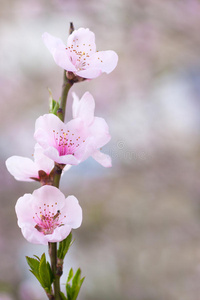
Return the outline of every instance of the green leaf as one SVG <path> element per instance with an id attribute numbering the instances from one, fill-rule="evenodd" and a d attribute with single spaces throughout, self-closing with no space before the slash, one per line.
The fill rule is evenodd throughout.
<path id="1" fill-rule="evenodd" d="M 39 274 L 39 261 L 37 259 L 31 258 L 27 256 L 26 255 L 26 259 L 28 264 L 32 271 L 33 271 L 37 274 Z"/>
<path id="2" fill-rule="evenodd" d="M 55 100 L 53 98 L 52 93 L 50 89 L 48 89 L 49 93 L 49 113 L 52 113 L 56 115 L 57 113 L 57 111 L 59 107 L 59 103 Z"/>
<path id="3" fill-rule="evenodd" d="M 81 272 L 80 268 L 79 268 L 74 276 L 74 278 L 72 280 L 72 287 L 75 286 L 77 286 L 78 285 L 80 280 Z"/>
<path id="4" fill-rule="evenodd" d="M 38 259 L 27 257 L 26 258 L 26 259 L 30 267 L 30 269 L 31 273 L 35 276 L 47 293 L 51 293 L 51 286 L 53 282 L 54 278 L 50 265 L 48 261 L 46 261 L 46 257 L 44 252 L 41 257 L 41 260 L 38 256 L 34 256 Z"/>
<path id="5" fill-rule="evenodd" d="M 36 279 L 40 282 L 40 279 L 39 274 L 32 270 L 29 271 L 36 277 Z M 40 284 L 41 284 L 42 283 L 40 283 Z"/>
<path id="6" fill-rule="evenodd" d="M 56 101 L 52 99 L 51 103 L 50 104 L 50 108 L 49 112 L 53 114 L 57 115 L 57 111 L 59 108 L 59 103 Z"/>
<path id="7" fill-rule="evenodd" d="M 85 278 L 86 277 L 81 278 L 81 272 L 80 268 L 79 268 L 74 276 L 74 278 L 73 275 L 73 271 L 74 270 L 70 269 L 66 286 L 66 291 L 68 299 L 69 300 L 76 300 L 78 296 L 80 289 Z M 72 284 L 69 283 L 71 279 L 73 280 L 72 281 Z"/>
<path id="8" fill-rule="evenodd" d="M 39 270 L 40 282 L 42 286 L 47 292 L 51 292 L 52 276 L 52 274 L 50 272 L 49 264 L 50 263 L 46 262 L 46 257 L 44 252 L 41 257 L 41 259 L 39 265 Z"/>
<path id="9" fill-rule="evenodd" d="M 53 106 L 52 108 L 53 102 L 52 104 L 53 100 L 53 97 L 52 92 L 50 88 L 48 88 L 49 96 L 49 110 L 52 110 Z"/>
<path id="10" fill-rule="evenodd" d="M 39 282 L 40 282 L 39 267 L 39 261 L 37 259 L 31 258 L 27 256 L 26 255 L 26 259 L 28 264 L 30 268 L 31 273 L 36 277 Z"/>
<path id="11" fill-rule="evenodd" d="M 50 265 L 48 261 L 47 263 L 47 266 L 50 277 L 50 280 L 51 284 L 52 284 L 54 280 L 54 276 Z"/>
<path id="12" fill-rule="evenodd" d="M 59 108 L 59 103 L 54 100 L 53 101 L 53 108 L 52 113 L 56 115 L 57 115 L 57 112 Z"/>
<path id="13" fill-rule="evenodd" d="M 68 300 L 62 291 L 61 293 L 60 291 L 61 300 Z"/>
<path id="14" fill-rule="evenodd" d="M 73 276 L 73 269 L 71 268 L 68 275 L 67 283 L 69 283 Z"/>
<path id="15" fill-rule="evenodd" d="M 37 258 L 38 261 L 40 261 L 40 258 L 36 255 L 32 255 Z"/>
<path id="16" fill-rule="evenodd" d="M 67 238 L 60 242 L 59 245 L 58 254 L 57 254 L 59 259 L 62 259 L 63 260 L 68 251 L 70 246 L 71 246 L 72 242 L 72 233 L 70 233 L 67 237 Z"/>
<path id="17" fill-rule="evenodd" d="M 81 277 L 81 272 L 80 268 L 79 268 L 76 273 L 73 279 L 72 280 L 72 292 L 73 296 L 72 300 L 75 300 L 77 297 L 79 293 L 82 283 L 84 279 L 84 277 L 82 281 L 80 277 Z"/>
<path id="18" fill-rule="evenodd" d="M 67 283 L 66 286 L 67 299 L 70 300 L 74 299 L 73 298 L 72 292 L 71 285 Z"/>
<path id="19" fill-rule="evenodd" d="M 78 296 L 80 289 L 85 278 L 84 276 L 79 282 L 75 289 L 73 293 L 73 300 L 76 300 Z"/>

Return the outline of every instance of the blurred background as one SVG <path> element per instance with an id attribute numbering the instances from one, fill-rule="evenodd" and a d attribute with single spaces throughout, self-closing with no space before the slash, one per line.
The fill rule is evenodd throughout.
<path id="1" fill-rule="evenodd" d="M 86 91 L 90 91 L 96 100 L 96 115 L 104 117 L 109 125 L 112 141 L 102 150 L 112 156 L 113 168 L 105 169 L 90 159 L 66 172 L 61 181 L 61 190 L 67 195 L 73 194 L 78 198 L 83 209 L 83 223 L 80 229 L 74 231 L 75 241 L 69 252 L 65 265 L 65 273 L 61 282 L 64 283 L 70 267 L 76 268 L 81 267 L 82 273 L 86 278 L 79 296 L 79 300 L 186 300 L 199 299 L 200 289 L 200 189 L 199 185 L 200 167 L 200 50 L 200 2 L 196 0 L 104 0 L 97 1 L 87 0 L 28 0 L 1 0 L 0 19 L 0 59 L 1 63 L 0 76 L 1 103 L 0 114 L 0 161 L 1 165 L 0 180 L 1 205 L 0 218 L 0 300 L 42 300 L 47 298 L 26 265 L 25 256 L 41 255 L 45 251 L 46 247 L 29 244 L 22 236 L 18 227 L 14 207 L 17 199 L 25 193 L 30 193 L 40 186 L 36 183 L 25 183 L 15 181 L 5 168 L 5 160 L 12 155 L 31 157 L 35 142 L 33 136 L 36 117 L 48 112 L 49 87 L 55 99 L 60 98 L 63 70 L 56 65 L 41 39 L 41 35 L 46 31 L 66 41 L 68 36 L 69 22 L 73 21 L 75 28 L 87 27 L 95 33 L 98 50 L 115 50 L 119 56 L 118 67 L 109 75 L 104 74 L 96 79 L 76 84 L 72 87 L 68 100 L 66 121 L 71 118 L 72 90 L 80 97 Z"/>

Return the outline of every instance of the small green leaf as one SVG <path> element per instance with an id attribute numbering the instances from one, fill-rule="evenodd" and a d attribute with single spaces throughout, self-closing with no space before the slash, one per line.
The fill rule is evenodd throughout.
<path id="1" fill-rule="evenodd" d="M 81 272 L 80 267 L 76 272 L 76 273 L 73 278 L 73 271 L 74 270 L 70 269 L 66 286 L 66 291 L 68 299 L 69 300 L 76 300 L 78 296 L 80 289 L 85 278 L 84 276 L 81 280 Z M 69 283 L 72 278 L 72 284 Z"/>
<path id="2" fill-rule="evenodd" d="M 44 252 L 41 257 L 40 263 L 39 266 L 39 272 L 40 282 L 42 286 L 46 291 L 50 293 L 51 291 L 52 278 L 52 274 L 50 272 L 49 264 L 50 263 L 46 262 L 46 257 Z"/>
<path id="3" fill-rule="evenodd" d="M 81 272 L 80 268 L 79 268 L 74 276 L 74 278 L 72 280 L 72 293 L 73 297 L 72 300 L 75 300 L 77 297 L 81 286 L 80 281 Z"/>
<path id="4" fill-rule="evenodd" d="M 46 257 L 44 252 L 41 257 L 41 259 L 39 265 L 39 271 L 40 281 L 43 288 L 45 288 L 48 284 L 48 280 L 46 272 Z"/>
<path id="5" fill-rule="evenodd" d="M 81 286 L 82 284 L 85 279 L 85 277 L 83 277 L 80 281 Z"/>
<path id="6" fill-rule="evenodd" d="M 67 283 L 69 283 L 73 276 L 73 269 L 71 268 L 68 275 Z"/>
<path id="7" fill-rule="evenodd" d="M 37 259 L 31 258 L 27 256 L 26 255 L 26 259 L 28 264 L 32 271 L 33 271 L 38 274 L 39 274 L 39 261 Z"/>
<path id="8" fill-rule="evenodd" d="M 66 286 L 67 299 L 70 300 L 74 299 L 73 298 L 72 292 L 71 285 L 67 283 Z"/>
<path id="9" fill-rule="evenodd" d="M 37 258 L 38 261 L 40 261 L 40 258 L 36 255 L 32 255 Z"/>
<path id="10" fill-rule="evenodd" d="M 60 291 L 61 300 L 68 300 L 62 291 L 61 293 Z"/>
<path id="11" fill-rule="evenodd" d="M 84 276 L 79 282 L 77 286 L 74 288 L 73 293 L 73 299 L 71 300 L 76 300 L 78 296 L 80 289 L 85 278 Z"/>
<path id="12" fill-rule="evenodd" d="M 51 293 L 51 286 L 54 279 L 54 278 L 49 262 L 46 261 L 46 257 L 44 252 L 41 257 L 41 260 L 38 256 L 34 256 L 38 259 L 27 257 L 26 258 L 26 259 L 30 267 L 30 269 L 31 273 L 35 276 L 47 293 Z"/>
<path id="13" fill-rule="evenodd" d="M 64 259 L 64 258 L 68 251 L 70 246 L 72 243 L 72 233 L 70 233 L 67 237 L 67 238 L 60 242 L 59 245 L 58 254 L 57 254 L 59 259 Z"/>
<path id="14" fill-rule="evenodd" d="M 77 286 L 79 284 L 81 272 L 80 268 L 79 268 L 74 276 L 74 278 L 72 280 L 72 287 L 75 286 Z"/>
<path id="15" fill-rule="evenodd" d="M 52 284 L 54 280 L 54 276 L 50 265 L 49 262 L 47 262 L 47 266 L 50 277 L 50 283 Z"/>
<path id="16" fill-rule="evenodd" d="M 32 270 L 29 271 L 36 277 L 36 278 L 40 283 L 41 285 L 39 274 Z"/>
<path id="17" fill-rule="evenodd" d="M 31 273 L 35 276 L 38 281 L 40 282 L 39 267 L 39 261 L 37 259 L 31 258 L 27 256 L 26 259 L 30 268 Z"/>
<path id="18" fill-rule="evenodd" d="M 57 112 L 59 108 L 59 103 L 54 100 L 52 101 L 54 101 L 52 113 L 56 115 L 57 115 Z"/>
<path id="19" fill-rule="evenodd" d="M 55 100 L 53 98 L 52 93 L 50 89 L 48 89 L 49 93 L 49 113 L 52 113 L 56 115 L 57 113 L 57 111 L 59 107 L 59 103 Z"/>
<path id="20" fill-rule="evenodd" d="M 56 101 L 52 99 L 52 103 L 51 101 L 50 106 L 49 112 L 53 114 L 57 115 L 57 111 L 59 108 L 59 103 Z"/>
<path id="21" fill-rule="evenodd" d="M 48 88 L 49 96 L 49 110 L 51 111 L 53 107 L 52 108 L 53 104 L 53 97 L 52 92 L 50 88 Z"/>

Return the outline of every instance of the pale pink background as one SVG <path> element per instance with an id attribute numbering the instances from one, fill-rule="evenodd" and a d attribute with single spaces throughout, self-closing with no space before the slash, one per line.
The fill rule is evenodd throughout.
<path id="1" fill-rule="evenodd" d="M 93 1 L 89 0 L 52 0 L 44 1 L 2 0 L 0 10 L 0 89 L 1 93 L 0 122 L 1 198 L 0 221 L 0 300 L 6 299 L 39 300 L 46 299 L 38 283 L 28 271 L 24 256 L 41 255 L 45 248 L 33 245 L 24 240 L 16 223 L 14 207 L 17 199 L 22 195 L 32 191 L 40 185 L 18 182 L 5 169 L 5 160 L 12 155 L 32 156 L 34 144 L 33 133 L 36 118 L 48 111 L 48 86 L 52 90 L 54 98 L 60 98 L 63 70 L 56 66 L 50 54 L 43 44 L 41 37 L 44 30 L 66 41 L 68 34 L 69 21 L 74 21 L 75 28 L 86 27 L 95 32 L 98 50 L 115 50 L 119 56 L 119 64 L 115 71 L 109 75 L 104 75 L 94 80 L 77 84 L 71 89 L 81 97 L 85 91 L 91 91 L 96 101 L 96 115 L 104 117 L 109 124 L 112 140 L 103 150 L 113 157 L 113 168 L 105 169 L 90 159 L 66 173 L 62 179 L 61 190 L 67 195 L 74 194 L 79 200 L 82 206 L 84 219 L 82 227 L 74 232 L 75 241 L 66 262 L 65 279 L 67 270 L 72 266 L 76 268 L 80 266 L 86 278 L 79 297 L 80 300 L 191 300 L 200 298 L 200 191 L 199 185 L 200 167 L 200 39 L 199 35 L 200 23 L 200 3 L 196 0 L 112 0 Z M 71 95 L 69 95 L 66 120 L 71 118 Z"/>

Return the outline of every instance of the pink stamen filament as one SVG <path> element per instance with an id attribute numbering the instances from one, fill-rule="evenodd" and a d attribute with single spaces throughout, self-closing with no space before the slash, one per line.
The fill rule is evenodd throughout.
<path id="1" fill-rule="evenodd" d="M 81 141 L 80 139 L 80 135 L 78 138 L 74 133 L 71 134 L 69 130 L 66 132 L 64 132 L 61 128 L 61 132 L 60 133 L 53 130 L 55 146 L 58 151 L 60 156 L 69 155 L 74 155 L 75 152 L 80 145 L 85 142 L 85 140 Z"/>
<path id="2" fill-rule="evenodd" d="M 44 211 L 40 211 L 40 216 L 38 216 L 38 213 L 35 213 L 35 216 L 32 218 L 34 219 L 36 223 L 35 227 L 37 230 L 45 235 L 52 234 L 56 228 L 64 225 L 62 222 L 65 216 L 61 219 L 59 219 L 61 214 L 59 210 L 58 209 L 55 215 L 54 213 L 49 211 L 49 207 L 47 210 L 47 206 L 45 203 L 44 206 L 45 206 Z M 51 207 L 52 209 L 54 205 L 51 205 Z M 41 207 L 38 208 L 41 210 Z"/>
<path id="3" fill-rule="evenodd" d="M 75 42 L 73 43 L 75 44 L 65 48 L 67 51 L 71 61 L 74 66 L 79 70 L 85 70 L 86 68 L 89 64 L 86 65 L 86 59 L 87 61 L 90 57 L 90 54 L 87 52 L 79 50 L 79 45 L 77 45 L 77 43 L 78 39 L 72 41 Z M 91 47 L 88 51 L 92 51 Z M 91 46 L 92 45 L 88 45 L 90 48 Z M 85 47 L 85 44 L 82 45 Z"/>

